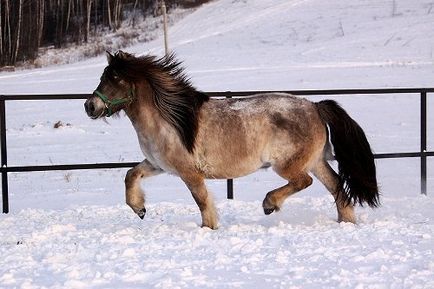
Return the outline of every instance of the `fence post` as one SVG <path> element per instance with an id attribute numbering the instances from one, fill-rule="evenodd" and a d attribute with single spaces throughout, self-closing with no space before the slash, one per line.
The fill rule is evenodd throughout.
<path id="1" fill-rule="evenodd" d="M 233 179 L 227 179 L 227 199 L 231 199 L 235 198 L 233 196 Z"/>
<path id="2" fill-rule="evenodd" d="M 227 199 L 232 199 L 234 198 L 233 191 L 233 179 L 227 179 Z M 231 97 L 232 99 L 232 92 L 228 91 L 226 93 L 226 98 L 230 99 Z"/>
<path id="3" fill-rule="evenodd" d="M 421 95 L 421 111 L 420 113 L 421 117 L 421 121 L 420 125 L 421 129 L 421 150 L 420 148 L 421 154 L 421 193 L 425 195 L 427 194 L 427 154 L 426 156 L 427 148 L 427 92 L 422 90 Z"/>
<path id="4" fill-rule="evenodd" d="M 2 169 L 1 176 L 2 174 L 2 205 L 3 213 L 9 213 L 8 185 L 8 178 L 6 169 L 7 167 L 7 155 L 6 132 L 6 118 L 5 101 L 4 96 L 0 96 L 0 134 L 1 156 L 1 161 L 0 166 Z"/>
<path id="5" fill-rule="evenodd" d="M 162 0 L 161 5 L 163 17 L 163 21 L 164 37 L 165 54 L 166 58 L 169 54 L 168 40 L 168 36 L 167 17 L 167 7 L 165 1 L 166 0 Z"/>

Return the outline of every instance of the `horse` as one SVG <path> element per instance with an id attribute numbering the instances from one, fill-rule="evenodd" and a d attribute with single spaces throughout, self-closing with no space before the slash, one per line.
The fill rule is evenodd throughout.
<path id="1" fill-rule="evenodd" d="M 106 118 L 124 111 L 134 127 L 145 159 L 126 173 L 125 182 L 126 202 L 142 220 L 146 214 L 144 193 L 140 184 L 140 180 L 166 172 L 179 176 L 189 189 L 201 212 L 202 226 L 217 229 L 218 223 L 214 202 L 205 185 L 204 179 L 224 179 L 241 177 L 254 172 L 264 166 L 270 166 L 281 177 L 286 180 L 286 184 L 267 193 L 262 203 L 263 211 L 267 215 L 280 210 L 286 198 L 313 184 L 312 173 L 334 197 L 338 215 L 338 222 L 356 222 L 354 206 L 366 204 L 374 208 L 380 205 L 374 158 L 370 145 L 363 130 L 336 101 L 330 100 L 314 102 L 285 93 L 267 93 L 252 95 L 245 98 L 219 99 L 213 98 L 194 88 L 184 71 L 180 61 L 172 54 L 160 58 L 149 55 L 139 57 L 122 51 L 112 54 L 107 52 L 108 65 L 104 70 L 97 88 L 84 104 L 87 115 L 93 119 Z M 338 173 L 334 171 L 328 162 L 333 151 L 338 164 Z"/>

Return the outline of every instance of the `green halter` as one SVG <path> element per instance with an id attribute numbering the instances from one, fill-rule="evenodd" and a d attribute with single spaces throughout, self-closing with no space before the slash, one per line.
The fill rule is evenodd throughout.
<path id="1" fill-rule="evenodd" d="M 122 98 L 114 99 L 110 100 L 106 95 L 102 93 L 97 90 L 94 91 L 94 94 L 101 99 L 104 103 L 107 110 L 106 115 L 104 116 L 109 117 L 113 114 L 112 109 L 114 106 L 126 103 L 131 103 L 133 100 L 134 96 L 134 92 L 132 88 L 129 89 L 129 90 L 126 98 Z"/>

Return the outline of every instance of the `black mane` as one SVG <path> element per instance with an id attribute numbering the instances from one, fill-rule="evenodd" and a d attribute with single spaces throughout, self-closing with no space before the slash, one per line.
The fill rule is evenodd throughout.
<path id="1" fill-rule="evenodd" d="M 196 137 L 198 129 L 198 121 L 199 111 L 203 103 L 210 99 L 207 95 L 195 89 L 186 76 L 180 62 L 176 60 L 173 53 L 166 57 L 158 58 L 154 56 L 148 56 L 136 57 L 130 54 L 119 51 L 111 58 L 106 71 L 108 77 L 118 76 L 123 79 L 129 82 L 137 82 L 142 80 L 146 80 L 150 86 L 152 91 L 152 100 L 154 105 L 164 120 L 174 127 L 186 148 L 190 153 L 194 151 Z"/>

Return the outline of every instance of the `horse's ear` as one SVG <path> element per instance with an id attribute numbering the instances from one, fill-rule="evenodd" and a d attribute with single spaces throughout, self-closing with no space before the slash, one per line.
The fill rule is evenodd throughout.
<path id="1" fill-rule="evenodd" d="M 115 54 L 121 59 L 125 59 L 129 57 L 131 55 L 121 50 L 120 50 Z"/>
<path id="2" fill-rule="evenodd" d="M 106 51 L 107 55 L 107 58 L 108 64 L 112 64 L 111 63 L 114 57 L 109 51 Z"/>

